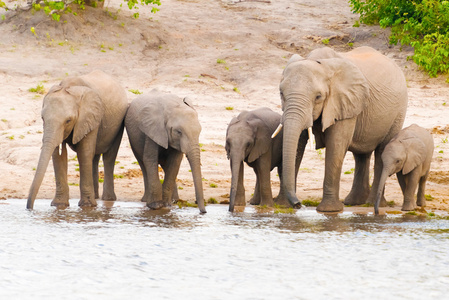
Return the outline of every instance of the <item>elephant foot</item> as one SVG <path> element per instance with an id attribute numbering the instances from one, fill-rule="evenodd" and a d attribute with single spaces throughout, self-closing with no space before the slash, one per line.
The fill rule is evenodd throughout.
<path id="1" fill-rule="evenodd" d="M 323 199 L 319 205 L 317 206 L 316 210 L 320 212 L 339 212 L 343 211 L 344 206 L 342 202 L 338 200 L 327 200 Z"/>
<path id="2" fill-rule="evenodd" d="M 103 192 L 102 198 L 100 199 L 107 201 L 115 201 L 117 198 L 114 192 L 110 193 Z"/>
<path id="3" fill-rule="evenodd" d="M 362 192 L 354 191 L 356 192 L 351 191 L 347 196 L 344 201 L 344 205 L 349 205 L 353 206 L 356 205 L 360 205 L 365 204 L 368 198 L 369 194 L 369 192 Z"/>
<path id="4" fill-rule="evenodd" d="M 260 201 L 260 205 L 263 206 L 272 207 L 274 206 L 274 202 L 272 198 L 266 198 L 268 199 L 263 199 Z"/>
<path id="5" fill-rule="evenodd" d="M 147 207 L 153 210 L 157 210 L 166 207 L 171 207 L 171 203 L 164 201 L 160 200 L 162 201 L 159 201 L 147 202 Z"/>
<path id="6" fill-rule="evenodd" d="M 95 199 L 91 197 L 87 197 L 85 198 L 81 198 L 78 204 L 78 206 L 83 207 L 96 207 L 97 205 L 97 203 Z"/>
<path id="7" fill-rule="evenodd" d="M 421 207 L 425 207 L 426 205 L 426 200 L 422 199 L 421 200 L 418 196 L 417 203 L 417 205 Z"/>
<path id="8" fill-rule="evenodd" d="M 366 201 L 366 203 L 371 205 L 374 206 L 376 202 L 376 198 L 370 196 Z M 386 199 L 383 195 L 380 201 L 379 206 L 380 207 L 386 207 L 388 206 L 387 203 Z"/>
<path id="9" fill-rule="evenodd" d="M 412 211 L 418 208 L 413 201 L 405 201 L 403 204 L 402 209 L 400 210 L 405 211 Z"/>
<path id="10" fill-rule="evenodd" d="M 280 194 L 275 198 L 273 199 L 276 204 L 282 207 L 291 207 L 291 206 L 285 194 Z"/>
<path id="11" fill-rule="evenodd" d="M 291 206 L 292 207 L 296 209 L 300 209 L 301 207 L 301 203 L 294 192 L 288 192 L 287 195 L 287 199 Z"/>
<path id="12" fill-rule="evenodd" d="M 246 206 L 246 202 L 244 197 L 236 197 L 235 202 L 235 206 Z"/>
<path id="13" fill-rule="evenodd" d="M 66 200 L 59 199 L 55 199 L 51 202 L 51 206 L 53 206 L 59 208 L 65 208 L 69 207 L 69 203 L 68 199 Z"/>
<path id="14" fill-rule="evenodd" d="M 257 197 L 253 197 L 251 198 L 249 203 L 252 205 L 260 205 L 261 201 L 261 199 L 259 197 L 255 198 Z"/>
<path id="15" fill-rule="evenodd" d="M 51 206 L 54 206 L 60 208 L 64 208 L 69 206 L 69 195 L 68 190 L 61 192 L 57 192 L 54 198 L 51 203 Z"/>

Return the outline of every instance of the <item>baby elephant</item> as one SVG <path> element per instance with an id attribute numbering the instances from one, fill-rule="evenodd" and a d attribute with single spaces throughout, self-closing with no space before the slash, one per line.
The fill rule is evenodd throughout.
<path id="1" fill-rule="evenodd" d="M 140 96 L 132 101 L 125 118 L 125 126 L 133 152 L 141 168 L 144 179 L 145 192 L 142 201 L 147 202 L 147 206 L 152 209 L 157 209 L 171 206 L 171 200 L 176 188 L 176 179 L 184 153 L 187 157 L 191 168 L 196 196 L 196 201 L 201 212 L 205 213 L 201 170 L 199 138 L 201 128 L 197 113 L 187 99 L 182 99 L 174 95 L 153 90 L 149 94 Z M 165 176 L 162 185 L 159 178 L 158 165 L 164 170 Z"/>
<path id="2" fill-rule="evenodd" d="M 386 146 L 381 156 L 383 167 L 376 199 L 375 208 L 375 214 L 378 214 L 378 208 L 387 177 L 396 173 L 404 198 L 402 209 L 404 211 L 408 211 L 416 209 L 417 205 L 423 207 L 425 206 L 425 184 L 428 176 L 434 148 L 433 138 L 429 132 L 416 124 L 415 124 L 401 130 Z M 415 204 L 414 195 L 418 186 L 417 202 Z"/>
<path id="3" fill-rule="evenodd" d="M 256 175 L 256 183 L 254 195 L 250 202 L 251 204 L 273 206 L 273 201 L 271 185 L 270 171 L 277 167 L 279 176 L 282 174 L 282 131 L 273 140 L 271 136 L 278 126 L 282 116 L 268 108 L 261 108 L 251 111 L 244 111 L 232 119 L 227 129 L 226 140 L 226 146 L 227 156 L 230 161 L 232 176 L 229 211 L 233 212 L 235 205 L 240 206 L 245 206 L 245 192 L 243 182 L 244 167 L 243 162 L 245 161 L 249 166 L 253 168 Z M 280 203 L 283 200 L 282 204 L 288 204 L 281 183 L 281 190 L 276 202 Z M 299 166 L 297 163 L 296 174 Z"/>

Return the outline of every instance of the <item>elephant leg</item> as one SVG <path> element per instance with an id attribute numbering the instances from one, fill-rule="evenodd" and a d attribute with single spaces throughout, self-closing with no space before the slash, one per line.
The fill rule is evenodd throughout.
<path id="1" fill-rule="evenodd" d="M 291 206 L 289 202 L 288 201 L 287 194 L 285 190 L 284 186 L 282 183 L 282 165 L 279 165 L 277 168 L 277 173 L 279 177 L 280 181 L 280 188 L 278 196 L 277 195 L 274 199 L 274 202 L 278 205 L 284 207 L 289 207 Z"/>
<path id="2" fill-rule="evenodd" d="M 398 172 L 397 174 L 396 172 L 397 179 L 401 189 L 401 190 L 404 195 L 406 187 L 406 183 L 404 175 L 403 176 L 402 172 Z"/>
<path id="3" fill-rule="evenodd" d="M 103 187 L 102 200 L 117 200 L 116 195 L 114 189 L 114 171 L 115 163 L 122 138 L 124 127 L 122 126 L 109 150 L 103 154 L 104 172 L 104 180 Z"/>
<path id="4" fill-rule="evenodd" d="M 253 195 L 250 200 L 250 204 L 253 205 L 259 205 L 261 204 L 260 185 L 259 177 L 257 173 L 256 168 L 254 168 L 254 171 L 256 175 L 256 181 L 255 188 L 253 194 Z M 240 206 L 245 206 L 245 204 L 241 204 Z"/>
<path id="5" fill-rule="evenodd" d="M 245 194 L 244 181 L 244 164 L 242 161 L 240 165 L 239 172 L 237 186 L 236 196 L 235 201 L 235 206 L 246 206 Z"/>
<path id="6" fill-rule="evenodd" d="M 325 155 L 325 173 L 323 185 L 323 197 L 321 203 L 317 206 L 317 211 L 324 212 L 337 212 L 343 210 L 343 204 L 339 199 L 340 180 L 343 161 L 348 148 L 352 139 L 355 127 L 356 118 L 339 121 L 337 122 L 326 130 L 325 135 L 326 154 Z"/>
<path id="7" fill-rule="evenodd" d="M 147 196 L 145 199 L 147 203 L 147 207 L 154 209 L 158 209 L 162 207 L 162 184 L 160 183 L 158 167 L 159 149 L 159 145 L 147 137 L 145 141 L 143 160 L 143 164 L 142 168 L 145 168 L 147 175 L 148 179 L 147 183 L 144 198 L 146 194 Z"/>
<path id="8" fill-rule="evenodd" d="M 371 153 L 367 154 L 353 154 L 355 161 L 355 167 L 353 183 L 351 190 L 344 202 L 345 205 L 357 205 L 364 204 L 369 195 L 370 190 L 369 185 L 369 167 L 370 163 Z"/>
<path id="9" fill-rule="evenodd" d="M 162 166 L 165 174 L 164 181 L 162 185 L 162 205 L 165 207 L 170 207 L 172 202 L 173 196 L 173 192 L 176 187 L 176 180 L 179 170 L 181 162 L 183 157 L 183 153 L 174 149 L 170 148 L 166 151 L 169 151 L 167 158 L 165 162 Z"/>
<path id="10" fill-rule="evenodd" d="M 67 177 L 67 170 L 68 166 L 67 155 L 67 151 L 65 143 L 63 143 L 61 156 L 59 153 L 59 148 L 56 148 L 53 153 L 52 157 L 56 183 L 56 191 L 55 196 L 51 204 L 52 206 L 61 207 L 65 207 L 69 206 L 69 189 Z"/>
<path id="11" fill-rule="evenodd" d="M 256 163 L 257 167 L 255 169 L 259 184 L 258 189 L 259 187 L 260 201 L 260 205 L 265 205 L 269 207 L 272 207 L 274 203 L 272 194 L 271 185 L 271 179 L 270 175 L 271 167 L 271 151 L 269 151 L 260 156 Z"/>
<path id="12" fill-rule="evenodd" d="M 374 176 L 372 186 L 367 201 L 366 199 L 366 203 L 374 205 L 375 204 L 377 195 L 376 195 L 380 182 L 380 178 L 382 173 L 383 165 L 381 157 L 384 147 L 385 146 L 377 146 L 379 147 L 375 150 L 374 165 Z M 384 193 L 382 193 L 382 197 L 380 201 L 379 207 L 386 207 L 387 203 L 385 198 Z"/>
<path id="13" fill-rule="evenodd" d="M 411 211 L 416 209 L 417 207 L 414 196 L 419 183 L 420 177 L 416 169 L 405 175 L 406 177 L 405 182 L 406 180 L 406 185 L 404 195 L 404 200 L 402 208 L 403 211 Z"/>
<path id="14" fill-rule="evenodd" d="M 98 129 L 92 131 L 80 141 L 77 145 L 76 150 L 79 162 L 80 174 L 80 197 L 79 206 L 89 206 L 93 207 L 98 205 L 97 204 L 95 197 L 93 181 L 93 162 L 95 154 L 96 140 Z"/>
<path id="15" fill-rule="evenodd" d="M 150 192 L 149 181 L 147 171 L 145 167 L 145 163 L 143 162 L 142 158 L 138 153 L 133 150 L 134 154 L 136 158 L 140 168 L 142 172 L 144 185 L 144 194 L 142 198 L 141 197 L 141 202 L 147 202 L 147 198 L 148 200 L 150 196 L 149 193 Z"/>
<path id="16" fill-rule="evenodd" d="M 95 199 L 99 199 L 99 162 L 101 155 L 97 154 L 99 155 L 95 155 L 93 161 L 93 175 L 92 173 L 93 178 L 93 182 L 95 197 Z"/>
<path id="17" fill-rule="evenodd" d="M 178 187 L 176 183 L 176 181 L 175 179 L 175 184 L 173 190 L 172 199 L 172 203 L 175 203 L 180 199 L 178 191 Z"/>
<path id="18" fill-rule="evenodd" d="M 425 188 L 428 175 L 428 173 L 427 173 L 419 179 L 418 193 L 417 196 L 417 205 L 421 207 L 425 207 L 426 205 L 425 192 Z"/>

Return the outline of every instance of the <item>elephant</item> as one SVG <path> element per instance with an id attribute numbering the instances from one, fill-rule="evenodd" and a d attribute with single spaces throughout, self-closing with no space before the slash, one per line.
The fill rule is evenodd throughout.
<path id="1" fill-rule="evenodd" d="M 317 49 L 310 52 L 306 59 L 296 54 L 292 56 L 283 72 L 280 84 L 280 93 L 283 113 L 280 125 L 284 133 L 283 146 L 283 182 L 287 197 L 292 206 L 298 206 L 300 203 L 295 192 L 295 158 L 299 152 L 303 154 L 306 142 L 297 144 L 298 139 L 307 139 L 306 130 L 311 127 L 316 141 L 316 149 L 326 147 L 322 202 L 316 207 L 319 212 L 338 212 L 343 210 L 343 204 L 339 199 L 340 179 L 343 160 L 347 151 L 351 151 L 355 159 L 355 170 L 353 184 L 350 192 L 343 203 L 351 206 L 367 202 L 374 204 L 382 169 L 381 154 L 386 144 L 401 130 L 405 117 L 408 99 L 406 81 L 401 69 L 391 60 L 374 49 L 364 46 L 345 53 L 339 53 L 327 47 Z M 374 178 L 371 191 L 369 184 L 369 171 L 370 157 L 375 152 Z M 296 148 L 301 144 L 301 150 Z M 383 204 L 387 203 L 383 197 Z"/>
<path id="2" fill-rule="evenodd" d="M 276 129 L 280 122 L 281 115 L 266 107 L 250 111 L 243 111 L 238 116 L 233 118 L 228 126 L 226 136 L 226 143 L 225 147 L 230 164 L 232 176 L 230 195 L 229 211 L 233 213 L 235 205 L 240 206 L 245 206 L 245 191 L 243 183 L 244 166 L 243 162 L 246 162 L 254 171 L 256 175 L 256 184 L 253 197 L 249 202 L 254 205 L 261 205 L 274 206 L 271 187 L 270 171 L 277 167 L 279 176 L 282 182 L 282 132 L 272 139 L 271 136 Z M 276 202 L 289 205 L 282 190 L 282 184 L 281 189 L 277 198 Z M 299 167 L 299 162 L 295 171 L 297 172 Z"/>
<path id="3" fill-rule="evenodd" d="M 189 161 L 193 178 L 197 204 L 201 213 L 206 213 L 204 202 L 201 169 L 199 138 L 201 130 L 197 112 L 187 98 L 182 99 L 175 95 L 161 92 L 157 90 L 153 90 L 147 94 L 138 97 L 132 101 L 125 118 L 125 126 L 133 152 L 141 168 L 143 174 L 145 191 L 142 199 L 150 209 L 158 209 L 171 206 L 171 201 L 176 189 L 176 179 L 184 153 Z M 164 170 L 165 176 L 162 185 L 159 178 L 158 165 Z"/>
<path id="4" fill-rule="evenodd" d="M 408 127 L 403 129 L 386 145 L 381 157 L 382 159 L 383 167 L 377 192 L 375 207 L 375 215 L 379 213 L 379 205 L 385 186 L 386 179 L 390 176 L 396 173 L 403 195 L 404 199 L 402 210 L 407 211 L 414 210 L 419 206 L 423 207 L 426 205 L 425 194 L 425 185 L 429 172 L 434 149 L 434 142 L 431 134 L 425 129 L 415 124 L 413 124 Z M 417 200 L 415 203 L 414 195 L 418 186 Z"/>
<path id="5" fill-rule="evenodd" d="M 116 200 L 114 189 L 113 174 L 115 161 L 121 141 L 124 128 L 124 119 L 128 106 L 128 102 L 125 90 L 118 81 L 101 71 L 96 70 L 88 74 L 80 76 L 67 78 L 51 88 L 44 98 L 41 113 L 44 125 L 43 141 L 37 168 L 29 193 L 26 207 L 31 210 L 51 157 L 52 157 L 56 183 L 56 193 L 51 205 L 58 207 L 69 207 L 69 190 L 67 178 L 67 169 L 68 165 L 66 144 L 77 153 L 80 175 L 80 197 L 79 206 L 97 206 L 96 200 L 99 196 L 98 189 L 98 167 L 100 156 L 103 155 L 104 167 L 104 180 L 102 200 Z"/>

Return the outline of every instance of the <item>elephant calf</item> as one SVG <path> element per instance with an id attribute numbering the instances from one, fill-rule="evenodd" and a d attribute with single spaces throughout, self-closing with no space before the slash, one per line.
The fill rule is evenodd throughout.
<path id="1" fill-rule="evenodd" d="M 149 94 L 140 96 L 132 101 L 128 110 L 125 120 L 125 126 L 133 152 L 141 168 L 144 179 L 145 192 L 142 201 L 147 202 L 147 206 L 152 209 L 157 209 L 171 206 L 171 201 L 176 188 L 176 179 L 184 153 L 187 157 L 190 164 L 196 193 L 196 201 L 201 212 L 205 213 L 201 171 L 199 137 L 201 129 L 197 113 L 187 99 L 182 99 L 174 95 L 153 90 Z M 159 179 L 158 164 L 162 167 L 165 173 L 163 185 Z"/>
<path id="2" fill-rule="evenodd" d="M 425 185 L 429 172 L 434 148 L 434 144 L 432 136 L 427 130 L 413 123 L 412 125 L 401 130 L 386 146 L 381 156 L 383 167 L 375 204 L 375 214 L 378 214 L 378 208 L 387 177 L 396 173 L 404 198 L 402 210 L 407 211 L 413 210 L 418 206 L 424 207 L 426 203 L 425 198 Z M 414 194 L 418 186 L 417 202 L 414 199 Z"/>
<path id="3" fill-rule="evenodd" d="M 256 175 L 256 183 L 254 195 L 250 202 L 251 204 L 273 206 L 273 200 L 271 186 L 270 171 L 277 167 L 279 176 L 282 182 L 282 132 L 272 139 L 271 136 L 278 126 L 282 116 L 268 108 L 261 108 L 251 111 L 244 111 L 232 119 L 227 129 L 226 140 L 226 149 L 231 168 L 232 176 L 229 211 L 233 211 L 235 205 L 240 206 L 245 206 L 245 192 L 243 182 L 243 162 L 246 162 L 249 166 L 253 168 Z M 275 202 L 285 205 L 289 205 L 281 184 L 281 189 Z M 297 161 L 296 168 L 296 174 L 299 166 L 299 161 Z"/>
<path id="4" fill-rule="evenodd" d="M 69 189 L 67 179 L 67 170 L 68 166 L 66 144 L 77 153 L 80 172 L 80 206 L 97 206 L 95 198 L 99 198 L 98 187 L 98 165 L 101 154 L 103 155 L 104 171 L 103 200 L 115 200 L 116 196 L 114 192 L 113 175 L 115 161 L 123 133 L 123 122 L 128 106 L 127 96 L 125 91 L 116 80 L 101 71 L 94 71 L 86 75 L 64 79 L 57 85 L 53 86 L 44 98 L 41 115 L 44 122 L 44 130 L 42 148 L 33 182 L 30 189 L 27 204 L 27 209 L 32 209 L 50 159 L 52 157 L 56 182 L 56 194 L 51 204 L 52 206 L 65 207 L 69 206 Z"/>

